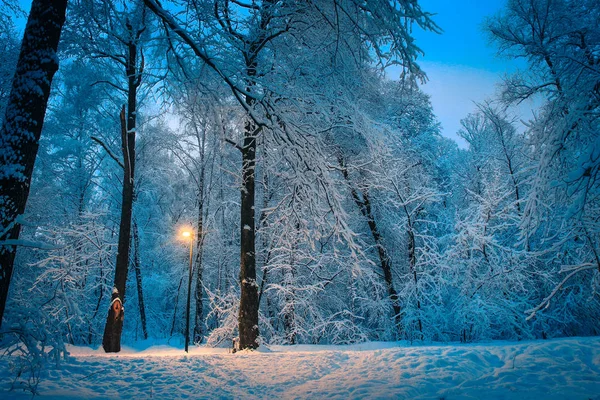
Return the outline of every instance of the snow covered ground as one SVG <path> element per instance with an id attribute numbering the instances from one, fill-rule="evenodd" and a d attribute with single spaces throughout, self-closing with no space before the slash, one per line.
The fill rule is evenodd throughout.
<path id="1" fill-rule="evenodd" d="M 520 342 L 495 342 L 472 345 L 449 344 L 413 346 L 403 343 L 370 343 L 348 346 L 275 346 L 257 352 L 230 354 L 225 349 L 193 348 L 188 356 L 180 349 L 165 345 L 138 350 L 126 348 L 117 356 L 104 354 L 101 350 L 82 347 L 70 347 L 72 358 L 58 369 L 51 369 L 44 373 L 38 388 L 42 399 L 85 398 L 169 399 L 174 398 L 238 398 L 245 399 L 268 398 L 319 398 L 338 399 L 361 398 L 452 399 L 600 399 L 600 337 Z M 0 361 L 0 399 L 27 399 L 31 394 L 15 391 L 9 392 L 10 381 L 7 360 L 4 356 Z"/>

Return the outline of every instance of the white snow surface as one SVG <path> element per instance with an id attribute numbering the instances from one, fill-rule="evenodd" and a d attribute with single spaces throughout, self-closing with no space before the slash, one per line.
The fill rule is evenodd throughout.
<path id="1" fill-rule="evenodd" d="M 188 398 L 201 399 L 224 398 L 252 399 L 273 398 L 296 399 L 310 398 L 347 399 L 386 398 L 409 399 L 600 399 L 600 337 L 518 342 L 493 342 L 467 345 L 455 344 L 412 345 L 403 342 L 393 343 L 376 342 L 345 346 L 323 346 L 315 345 L 273 346 L 256 351 L 231 354 L 225 349 L 193 347 L 186 356 L 182 349 L 165 344 L 135 349 L 126 347 L 117 355 L 106 355 L 102 349 L 69 346 L 72 357 L 58 369 L 52 368 L 45 371 L 38 387 L 40 399 L 90 398 L 95 399 L 171 399 Z M 11 383 L 6 356 L 0 359 L 0 399 L 28 399 L 32 395 L 17 390 L 7 391 Z"/>

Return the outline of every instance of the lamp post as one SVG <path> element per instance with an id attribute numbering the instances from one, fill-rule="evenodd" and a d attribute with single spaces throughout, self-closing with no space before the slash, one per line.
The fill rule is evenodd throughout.
<path id="1" fill-rule="evenodd" d="M 185 342 L 185 352 L 188 353 L 189 341 L 190 312 L 191 302 L 191 289 L 192 271 L 193 249 L 193 234 L 191 230 L 184 230 L 181 235 L 185 238 L 189 238 L 190 243 L 189 250 L 189 270 L 188 289 L 187 298 L 186 319 Z"/>

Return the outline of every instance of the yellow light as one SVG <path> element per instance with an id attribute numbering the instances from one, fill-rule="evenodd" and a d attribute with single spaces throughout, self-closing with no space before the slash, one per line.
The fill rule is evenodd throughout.
<path id="1" fill-rule="evenodd" d="M 194 228 L 189 225 L 183 225 L 178 228 L 178 236 L 180 240 L 187 240 L 185 241 L 192 239 L 194 236 Z"/>

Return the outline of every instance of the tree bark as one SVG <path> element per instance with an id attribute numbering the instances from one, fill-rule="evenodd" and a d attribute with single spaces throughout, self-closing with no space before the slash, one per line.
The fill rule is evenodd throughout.
<path id="1" fill-rule="evenodd" d="M 127 107 L 127 115 L 125 115 L 125 107 L 122 108 L 120 117 L 121 121 L 121 130 L 123 161 L 123 181 L 122 198 L 117 257 L 115 271 L 114 287 L 118 292 L 122 305 L 124 303 L 130 251 L 131 233 L 132 211 L 134 199 L 135 146 L 136 134 L 137 90 L 141 82 L 141 74 L 143 70 L 143 59 L 139 70 L 137 65 L 138 41 L 143 29 L 139 30 L 134 34 L 133 28 L 128 21 L 125 25 L 130 33 L 131 40 L 127 43 L 127 59 L 125 71 L 128 79 L 127 92 L 128 96 Z M 111 345 L 104 348 L 106 352 L 120 352 L 120 335 L 124 318 L 116 318 L 110 319 L 110 309 L 105 329 L 105 335 L 118 332 L 119 340 L 105 341 Z M 116 324 L 121 326 L 113 326 Z"/>
<path id="2" fill-rule="evenodd" d="M 105 328 L 102 345 L 107 352 L 109 351 L 105 349 L 115 349 L 112 351 L 116 352 L 120 351 L 120 343 L 123 324 L 124 313 L 123 306 L 120 295 L 115 287 L 113 291 Z"/>
<path id="3" fill-rule="evenodd" d="M 388 296 L 392 303 L 392 307 L 394 314 L 394 320 L 400 335 L 401 329 L 401 309 L 398 295 L 393 284 L 391 261 L 384 244 L 371 208 L 370 200 L 366 191 L 364 191 L 362 200 L 351 182 L 343 157 L 339 157 L 338 161 L 342 170 L 342 174 L 350 186 L 351 195 L 354 201 L 361 213 L 366 219 L 373 239 L 377 248 L 380 265 L 388 291 Z"/>
<path id="4" fill-rule="evenodd" d="M 130 248 L 132 207 L 133 203 L 133 187 L 132 164 L 129 158 L 131 154 L 129 151 L 131 149 L 128 143 L 129 139 L 128 130 L 126 129 L 125 110 L 123 106 L 120 116 L 121 121 L 122 149 L 124 160 L 124 171 L 122 197 L 121 217 L 119 230 L 118 249 L 115 272 L 113 295 L 113 303 L 115 294 L 117 295 L 122 306 L 124 299 Z M 120 340 L 124 319 L 124 312 L 121 306 L 120 317 L 118 317 L 115 310 L 109 307 L 109 313 L 107 317 L 103 339 L 103 347 L 106 352 L 120 352 Z"/>
<path id="5" fill-rule="evenodd" d="M 5 242 L 0 247 L 0 328 L 1 326 L 16 254 L 16 242 L 19 238 L 22 223 L 17 219 L 24 213 L 30 189 L 31 179 L 38 148 L 53 77 L 59 65 L 56 53 L 65 17 L 67 0 L 34 0 L 31 9 L 25 30 L 15 74 L 0 133 L 0 242 Z"/>
<path id="6" fill-rule="evenodd" d="M 256 138 L 261 129 L 249 118 L 245 125 L 243 146 L 241 150 L 242 156 L 242 178 L 240 224 L 241 235 L 240 250 L 240 273 L 239 277 L 241 290 L 239 315 L 238 319 L 239 327 L 240 349 L 254 349 L 258 347 L 257 339 L 259 334 L 258 325 L 258 313 L 259 309 L 258 294 L 258 288 L 256 277 L 255 238 L 255 171 L 257 143 Z M 250 93 L 255 83 L 253 79 L 257 72 L 257 64 L 255 60 L 257 43 L 255 42 L 251 45 L 248 54 L 252 56 L 246 58 L 247 76 L 247 92 Z M 245 102 L 251 109 L 256 101 L 250 96 L 246 96 Z"/>
<path id="7" fill-rule="evenodd" d="M 284 328 L 285 334 L 288 344 L 292 345 L 296 344 L 295 313 L 295 303 L 293 286 L 295 280 L 296 248 L 298 241 L 297 237 L 299 229 L 299 225 L 297 222 L 295 229 L 293 241 L 290 249 L 289 268 L 284 273 L 283 282 L 287 290 L 286 290 L 284 310 Z"/>
<path id="8" fill-rule="evenodd" d="M 137 86 L 135 82 L 137 76 L 135 67 L 136 63 L 137 50 L 135 45 L 130 44 L 128 66 L 127 68 L 128 84 L 127 120 L 125 124 L 125 107 L 121 113 L 122 137 L 122 148 L 124 169 L 123 182 L 121 215 L 119 232 L 118 249 L 115 276 L 115 286 L 124 300 L 128 268 L 131 236 L 132 209 L 134 198 L 135 147 L 136 131 L 136 108 Z"/>
<path id="9" fill-rule="evenodd" d="M 241 149 L 242 157 L 242 179 L 240 225 L 241 232 L 240 259 L 240 284 L 241 288 L 239 316 L 238 320 L 239 326 L 240 349 L 256 349 L 259 345 L 258 341 L 259 331 L 259 302 L 258 285 L 256 279 L 256 261 L 255 242 L 256 238 L 255 223 L 255 173 L 257 142 L 257 136 L 262 130 L 249 115 L 245 127 L 243 145 Z M 258 64 L 258 55 L 268 40 L 267 32 L 272 16 L 275 0 L 268 0 L 261 3 L 256 36 L 251 40 L 247 40 L 242 53 L 245 61 L 246 71 L 246 92 L 245 101 L 248 110 L 252 109 L 257 102 L 251 95 L 256 84 L 256 80 Z"/>
<path id="10" fill-rule="evenodd" d="M 198 142 L 200 157 L 200 174 L 198 182 L 198 216 L 197 225 L 196 246 L 197 250 L 195 263 L 196 269 L 195 292 L 195 318 L 193 336 L 193 343 L 200 344 L 203 340 L 204 327 L 203 292 L 203 266 L 202 262 L 204 237 L 205 237 L 204 228 L 204 224 L 205 194 L 204 190 L 206 174 L 205 154 L 206 134 L 206 129 L 202 129 L 201 133 L 198 131 L 196 123 L 194 125 Z"/>
<path id="11" fill-rule="evenodd" d="M 202 343 L 203 337 L 204 316 L 203 309 L 203 302 L 202 298 L 203 294 L 203 269 L 202 260 L 204 235 L 203 230 L 203 202 L 201 199 L 199 209 L 199 213 L 197 227 L 197 240 L 196 244 L 197 248 L 196 260 L 195 264 L 196 268 L 195 293 L 195 305 L 196 307 L 194 328 L 193 343 L 198 344 Z"/>
<path id="12" fill-rule="evenodd" d="M 403 205 L 402 207 L 407 219 L 407 230 L 408 242 L 407 246 L 409 262 L 409 268 L 411 275 L 412 273 L 415 287 L 415 295 L 417 304 L 418 320 L 418 326 L 421 338 L 423 341 L 423 334 L 421 314 L 421 306 L 418 287 L 417 261 L 416 250 L 416 243 L 415 236 L 414 221 L 403 197 L 394 183 L 395 192 Z M 417 208 L 416 212 L 417 216 L 419 211 Z"/>
<path id="13" fill-rule="evenodd" d="M 251 122 L 247 122 L 244 134 L 244 145 L 242 151 L 242 179 L 240 225 L 241 231 L 240 256 L 240 284 L 241 288 L 239 320 L 240 349 L 254 349 L 258 347 L 257 339 L 259 334 L 258 327 L 258 288 L 256 280 L 255 237 L 255 217 L 254 213 L 255 195 L 255 171 L 256 139 L 255 127 Z"/>
<path id="14" fill-rule="evenodd" d="M 262 177 L 263 195 L 262 210 L 259 219 L 259 225 L 261 230 L 262 242 L 262 250 L 263 258 L 261 262 L 263 272 L 258 297 L 258 306 L 260 310 L 261 301 L 263 297 L 265 289 L 269 283 L 269 272 L 268 267 L 270 260 L 272 250 L 270 246 L 267 234 L 267 229 L 268 223 L 267 218 L 268 216 L 266 211 L 272 196 L 272 192 L 270 189 L 270 184 L 268 170 L 266 145 L 263 140 L 262 147 Z M 268 294 L 266 297 L 266 302 L 267 314 L 272 324 L 275 320 L 271 305 L 271 301 Z"/>
<path id="15" fill-rule="evenodd" d="M 399 298 L 393 284 L 391 261 L 384 244 L 371 208 L 370 200 L 367 192 L 363 192 L 363 206 L 361 209 L 368 223 L 370 231 L 377 247 L 380 264 L 388 290 L 388 295 L 392 303 L 392 307 L 394 312 L 394 318 L 399 334 L 401 330 L 401 308 L 399 302 Z"/>
<path id="16" fill-rule="evenodd" d="M 141 268 L 139 249 L 140 248 L 139 241 L 139 233 L 137 224 L 134 218 L 133 225 L 134 256 L 134 266 L 136 278 L 136 283 L 138 295 L 138 302 L 143 338 L 148 340 L 147 325 L 147 321 L 146 317 L 142 283 Z"/>

